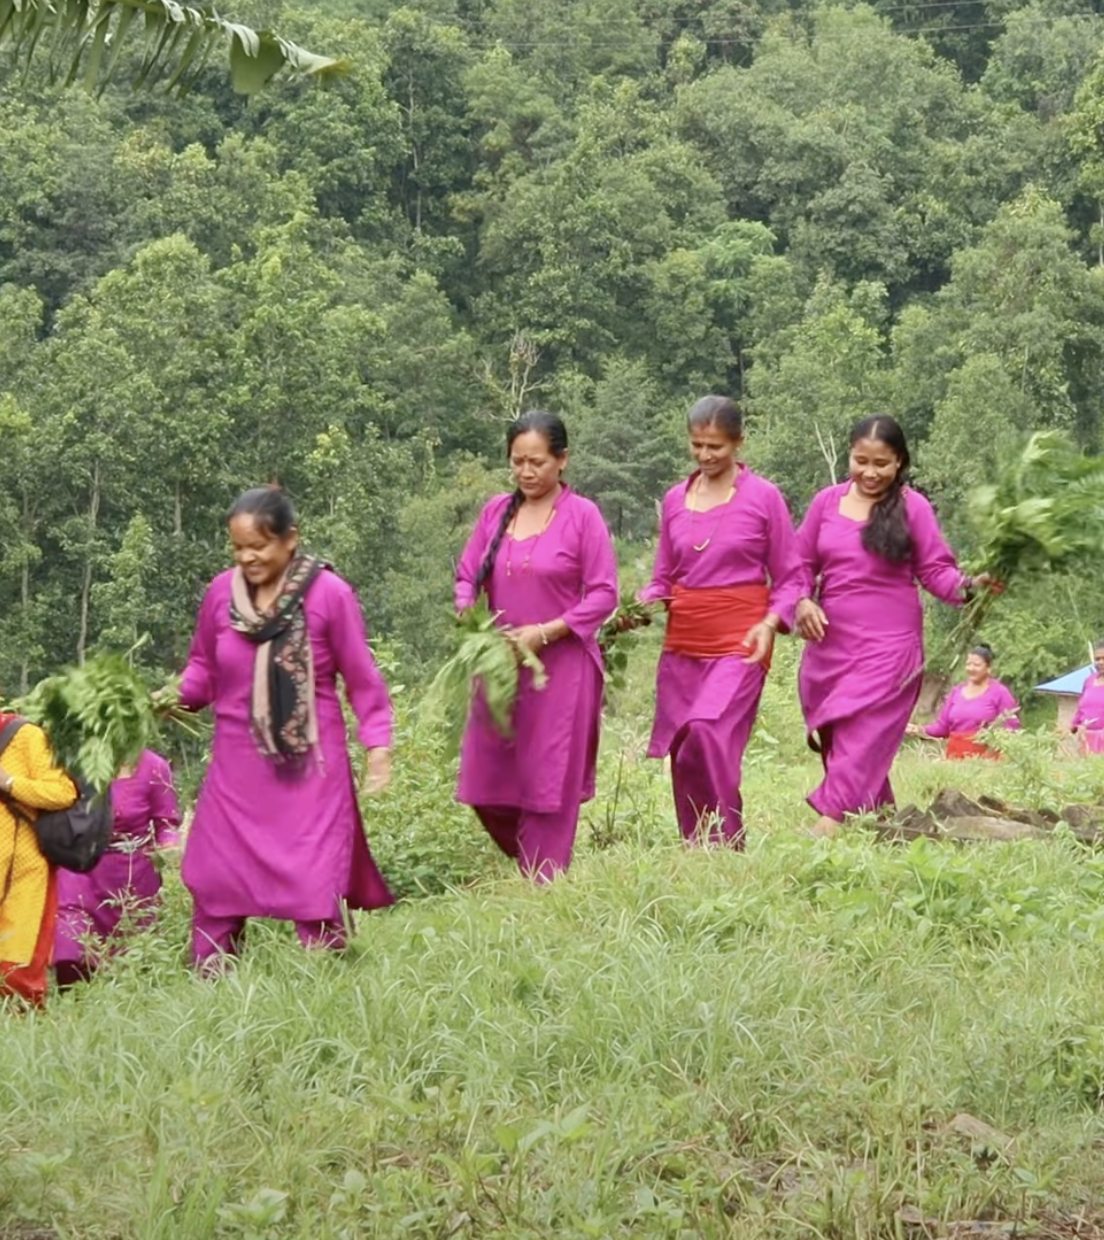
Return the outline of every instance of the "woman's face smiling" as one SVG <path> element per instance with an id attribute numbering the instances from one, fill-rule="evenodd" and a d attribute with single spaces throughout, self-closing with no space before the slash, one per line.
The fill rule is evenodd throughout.
<path id="1" fill-rule="evenodd" d="M 234 558 L 249 585 L 255 588 L 265 588 L 278 581 L 294 556 L 298 545 L 298 532 L 294 529 L 282 537 L 271 532 L 251 515 L 241 514 L 230 519 L 229 528 Z"/>
<path id="2" fill-rule="evenodd" d="M 980 684 L 989 678 L 990 667 L 984 658 L 979 655 L 971 653 L 967 657 L 965 663 L 965 672 L 968 681 L 974 684 Z"/>
<path id="3" fill-rule="evenodd" d="M 737 453 L 743 442 L 743 436 L 734 439 L 716 425 L 711 424 L 704 427 L 691 427 L 689 438 L 691 453 L 704 480 L 709 481 L 729 476 L 735 468 Z"/>
<path id="4" fill-rule="evenodd" d="M 870 438 L 861 438 L 852 445 L 850 453 L 850 478 L 856 492 L 870 499 L 877 500 L 890 488 L 900 471 L 901 461 L 896 452 L 882 441 Z"/>

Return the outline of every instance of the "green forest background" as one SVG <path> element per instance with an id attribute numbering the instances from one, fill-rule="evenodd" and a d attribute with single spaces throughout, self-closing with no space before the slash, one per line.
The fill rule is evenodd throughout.
<path id="1" fill-rule="evenodd" d="M 749 461 L 781 485 L 796 512 L 845 468 L 848 424 L 875 409 L 898 415 L 912 440 L 917 472 L 961 554 L 971 553 L 962 500 L 1008 446 L 1036 427 L 1064 427 L 1094 453 L 1104 436 L 1104 5 L 1086 0 L 886 0 L 853 6 L 762 0 L 337 0 L 285 5 L 235 0 L 233 16 L 354 64 L 337 83 L 284 82 L 251 99 L 232 94 L 224 69 L 212 66 L 187 95 L 131 93 L 125 71 L 99 95 L 52 87 L 41 64 L 0 63 L 0 687 L 9 694 L 94 649 L 127 649 L 148 633 L 138 657 L 152 671 L 181 665 L 203 584 L 228 561 L 222 515 L 242 487 L 277 479 L 299 502 L 306 539 L 357 585 L 387 666 L 416 682 L 448 646 L 452 562 L 485 495 L 504 486 L 503 431 L 513 415 L 535 405 L 562 412 L 572 435 L 571 481 L 603 506 L 632 585 L 646 571 L 658 497 L 685 468 L 683 414 L 707 390 L 741 395 L 749 412 Z M 1093 563 L 1002 600 L 986 633 L 1016 689 L 1075 666 L 1104 617 Z"/>

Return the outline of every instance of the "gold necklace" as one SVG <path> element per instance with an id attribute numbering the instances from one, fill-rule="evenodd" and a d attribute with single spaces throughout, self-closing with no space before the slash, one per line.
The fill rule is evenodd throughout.
<path id="1" fill-rule="evenodd" d="M 520 568 L 520 574 L 527 574 L 532 554 L 543 533 L 548 529 L 556 513 L 556 507 L 554 503 L 548 513 L 543 524 L 537 534 L 526 540 L 530 544 Z M 516 513 L 508 529 L 509 538 L 505 570 L 507 578 L 512 576 L 512 551 L 513 545 L 516 540 L 513 532 L 516 527 L 517 515 Z"/>
<path id="2" fill-rule="evenodd" d="M 694 551 L 699 553 L 705 550 L 710 544 L 713 536 L 716 532 L 723 517 L 723 512 L 719 513 L 708 535 L 702 543 L 698 544 L 693 542 L 694 532 L 694 516 L 699 510 L 694 506 L 690 510 L 690 532 L 691 544 Z M 714 506 L 720 509 L 724 509 L 733 497 L 736 491 L 735 474 L 726 497 L 721 503 Z M 699 473 L 693 489 L 693 493 L 700 493 L 703 476 Z"/>

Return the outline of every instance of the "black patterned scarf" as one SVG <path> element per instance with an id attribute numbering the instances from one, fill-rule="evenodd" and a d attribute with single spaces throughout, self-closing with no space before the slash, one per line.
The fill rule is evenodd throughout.
<path id="1" fill-rule="evenodd" d="M 232 628 L 256 644 L 251 706 L 252 726 L 257 746 L 265 757 L 278 761 L 304 761 L 319 743 L 313 660 L 303 605 L 307 592 L 320 573 L 329 567 L 323 560 L 300 554 L 288 564 L 273 604 L 262 612 L 256 611 L 242 570 L 236 567 L 232 575 L 230 612 Z"/>

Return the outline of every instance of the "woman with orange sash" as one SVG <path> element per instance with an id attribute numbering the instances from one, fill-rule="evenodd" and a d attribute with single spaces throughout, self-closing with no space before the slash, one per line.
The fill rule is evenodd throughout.
<path id="1" fill-rule="evenodd" d="M 908 735 L 947 739 L 945 755 L 950 761 L 974 757 L 999 759 L 999 752 L 977 741 L 974 737 L 983 729 L 998 724 L 1009 730 L 1019 729 L 1020 724 L 1017 714 L 1019 707 L 1009 688 L 990 674 L 994 654 L 988 646 L 980 645 L 970 651 L 965 663 L 966 681 L 948 692 L 937 718 L 926 726 L 908 725 Z"/>
<path id="2" fill-rule="evenodd" d="M 698 401 L 688 413 L 690 447 L 698 469 L 667 493 L 663 502 L 658 547 L 652 579 L 639 596 L 642 601 L 663 601 L 669 610 L 666 637 L 657 672 L 655 721 L 648 753 L 652 757 L 670 756 L 676 813 L 683 838 L 744 846 L 740 769 L 768 671 L 775 633 L 789 630 L 801 588 L 802 564 L 790 515 L 780 491 L 771 483 L 748 470 L 737 458 L 744 441 L 742 412 L 731 399 L 710 395 Z"/>

